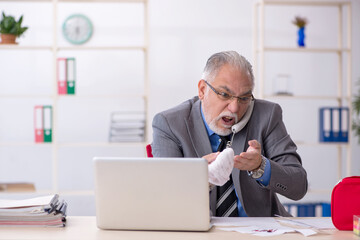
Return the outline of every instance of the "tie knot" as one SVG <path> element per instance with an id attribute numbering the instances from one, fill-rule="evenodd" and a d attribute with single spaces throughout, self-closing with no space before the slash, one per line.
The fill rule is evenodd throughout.
<path id="1" fill-rule="evenodd" d="M 227 136 L 220 136 L 219 134 L 219 136 L 221 140 L 222 141 L 223 141 L 227 142 L 229 139 L 229 137 Z"/>
<path id="2" fill-rule="evenodd" d="M 228 136 L 222 136 L 218 135 L 221 141 L 218 147 L 217 151 L 221 151 L 226 148 L 227 141 L 229 140 Z"/>

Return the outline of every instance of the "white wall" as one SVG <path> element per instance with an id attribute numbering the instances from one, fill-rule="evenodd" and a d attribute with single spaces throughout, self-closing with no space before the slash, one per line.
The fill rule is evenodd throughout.
<path id="1" fill-rule="evenodd" d="M 158 1 L 151 1 L 150 7 L 151 31 L 150 72 L 151 86 L 150 111 L 151 115 L 180 103 L 190 97 L 197 94 L 197 83 L 201 76 L 201 72 L 208 57 L 214 52 L 226 50 L 237 50 L 252 62 L 254 58 L 253 53 L 253 5 L 255 1 Z M 293 90 L 296 94 L 303 95 L 335 96 L 337 92 L 337 58 L 335 54 L 311 54 L 297 55 L 298 59 L 294 59 L 294 54 L 266 54 L 266 64 L 265 79 L 266 93 L 272 92 L 274 78 L 278 74 L 290 74 Z M 295 15 L 306 16 L 309 20 L 306 32 L 307 36 L 306 43 L 308 47 L 337 47 L 338 12 L 336 8 L 330 7 L 319 7 L 311 8 L 310 7 L 271 7 L 265 12 L 266 44 L 270 46 L 296 46 L 296 28 L 291 22 Z M 306 195 L 304 201 L 330 201 L 330 192 L 319 189 L 332 189 L 338 180 L 338 172 L 337 151 L 335 147 L 317 146 L 299 146 L 299 151 L 302 155 L 304 167 L 308 170 L 310 188 L 319 191 Z M 288 128 L 289 133 L 295 141 L 310 142 L 316 143 L 318 139 L 318 108 L 322 106 L 337 106 L 335 101 L 290 100 L 271 99 L 283 105 L 284 115 L 284 120 Z M 357 26 L 360 19 L 359 11 L 360 3 L 352 0 L 352 31 L 353 55 L 352 76 L 353 82 L 360 80 L 360 72 L 356 64 L 359 60 L 359 44 L 360 32 Z M 360 175 L 360 165 L 357 159 L 360 149 L 355 137 L 352 144 L 352 162 L 351 175 Z M 342 168 L 342 176 L 346 176 L 346 154 L 343 153 Z M 346 152 L 346 148 L 342 148 L 342 152 Z"/>
<path id="2" fill-rule="evenodd" d="M 149 0 L 149 19 L 150 29 L 149 68 L 150 86 L 149 113 L 151 119 L 158 112 L 174 106 L 197 94 L 197 84 L 206 61 L 211 54 L 225 50 L 236 50 L 253 62 L 253 6 L 255 1 L 219 0 Z M 123 41 L 142 43 L 138 37 L 139 33 L 130 31 L 133 27 L 137 31 L 142 20 L 134 17 L 140 9 L 128 7 L 124 12 L 116 3 L 109 14 L 109 4 L 96 3 L 95 9 L 88 4 L 70 4 L 66 7 L 60 7 L 61 22 L 69 13 L 83 11 L 93 20 L 95 32 L 88 45 L 113 44 L 114 39 L 123 39 L 123 31 L 135 35 Z M 87 55 L 82 52 L 75 53 L 84 76 L 78 76 L 79 95 L 94 93 L 94 85 L 104 82 L 106 87 L 97 88 L 102 93 L 113 94 L 123 90 L 124 84 L 119 79 L 134 79 L 134 73 L 130 71 L 121 71 L 127 56 L 114 52 L 99 52 Z M 332 31 L 328 24 L 335 21 L 332 10 L 320 11 L 302 8 L 289 10 L 282 10 L 282 14 L 269 15 L 266 23 L 268 43 L 292 46 L 296 43 L 296 28 L 290 22 L 295 14 L 309 16 L 310 23 L 307 32 L 307 43 L 311 46 L 330 46 L 335 43 L 323 35 L 332 35 Z M 93 140 L 106 138 L 107 126 L 103 127 L 103 123 L 108 121 L 108 117 L 105 113 L 114 109 L 123 102 L 91 101 L 65 99 L 60 101 L 61 111 L 69 109 L 70 117 L 61 119 L 59 138 L 65 142 L 71 138 L 73 132 L 66 128 L 67 122 L 78 121 L 76 127 L 84 129 L 74 133 L 78 142 L 88 138 Z M 144 154 L 142 150 L 138 153 L 136 148 L 124 146 L 123 148 L 91 149 L 64 147 L 59 153 L 63 163 L 59 168 L 59 188 L 64 191 L 93 190 L 91 156 L 98 154 L 119 155 L 126 156 Z M 21 176 L 25 176 L 24 180 L 33 180 L 40 183 L 40 189 L 47 189 L 52 186 L 52 177 L 50 173 L 42 174 L 41 170 L 27 171 L 32 167 L 39 170 L 43 165 L 48 169 L 52 168 L 47 157 L 52 150 L 47 146 L 38 146 L 35 150 L 25 146 L 23 153 L 16 153 L 14 147 L 0 147 L 0 181 L 21 180 Z M 332 55 L 328 59 L 304 58 L 306 71 L 298 70 L 281 56 L 269 56 L 267 79 L 273 79 L 276 74 L 290 72 L 296 91 L 310 93 L 319 91 L 325 95 L 334 92 L 337 88 L 325 81 L 330 78 L 336 73 L 331 61 Z M 29 31 L 27 35 L 20 40 L 22 44 L 51 43 L 51 5 L 40 3 L 32 4 L 0 2 L 0 11 L 11 12 L 18 16 L 25 12 L 24 25 L 31 24 L 32 28 L 40 30 L 41 34 L 35 35 Z M 337 180 L 336 152 L 325 147 L 306 147 L 301 149 L 304 165 L 308 172 L 311 186 L 331 189 Z M 312 103 L 308 101 L 283 102 L 276 100 L 284 107 L 284 120 L 292 137 L 317 142 L 317 107 L 330 102 L 318 103 L 308 110 Z M 51 92 L 51 64 L 42 62 L 42 59 L 52 57 L 42 53 L 36 61 L 27 60 L 27 52 L 19 57 L 25 62 L 21 72 L 16 79 L 20 81 L 28 75 L 38 73 L 37 77 L 33 77 L 39 94 Z M 12 118 L 2 117 L 0 129 L 0 141 L 32 140 L 32 122 L 25 124 L 18 123 L 19 128 L 13 127 Z M 353 67 L 352 76 L 353 82 L 360 80 L 360 69 L 356 66 L 360 59 L 360 31 L 358 27 L 360 20 L 360 1 L 352 0 L 353 38 Z M 79 196 L 69 197 L 70 215 L 94 215 L 94 204 L 93 197 Z M 353 142 L 352 175 L 360 175 L 360 164 L 357 157 L 360 153 L 356 138 Z M 10 112 L 11 104 L 29 109 L 36 103 L 35 99 L 27 102 L 28 108 L 15 99 L 8 101 L 3 98 L 0 102 L 0 107 Z M 10 74 L 8 62 L 1 57 L 14 52 L 1 50 L 0 55 L 0 72 Z M 330 201 L 329 192 L 306 195 L 305 200 Z M 1 88 L 11 92 L 19 89 L 4 79 L 0 79 Z M 136 63 L 130 64 L 139 79 L 142 75 L 142 67 L 136 68 Z M 139 82 L 128 80 L 131 84 L 127 91 L 136 91 Z M 40 6 L 44 15 L 45 23 L 36 13 Z M 120 16 L 117 21 L 109 21 L 111 14 Z M 102 114 L 94 117 L 90 112 L 98 109 Z M 317 82 L 303 81 L 309 77 L 320 80 Z M 141 62 L 141 55 L 128 58 Z M 84 110 L 78 117 L 75 107 Z M 33 86 L 27 82 L 24 92 Z M 60 38 L 60 44 L 68 45 L 64 39 Z M 14 119 L 22 118 L 20 113 L 14 115 Z M 70 52 L 62 51 L 62 55 L 67 56 Z M 302 118 L 292 117 L 300 113 Z M 128 19 L 132 19 L 131 23 L 125 24 Z M 41 36 L 45 36 L 45 40 L 39 40 Z M 106 105 L 110 109 L 101 109 Z M 269 90 L 272 83 L 267 83 Z M 38 150 L 41 154 L 35 155 Z M 28 114 L 32 117 L 31 110 Z M 29 133 L 23 134 L 29 129 Z"/>

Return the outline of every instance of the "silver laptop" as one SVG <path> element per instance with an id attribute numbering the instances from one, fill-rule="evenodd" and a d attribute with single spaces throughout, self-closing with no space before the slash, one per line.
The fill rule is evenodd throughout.
<path id="1" fill-rule="evenodd" d="M 206 159 L 196 158 L 120 158 L 94 157 L 95 179 L 95 189 L 96 211 L 97 226 L 102 229 L 137 230 L 169 230 L 192 231 L 207 231 L 210 227 L 209 195 L 208 184 L 208 165 Z"/>

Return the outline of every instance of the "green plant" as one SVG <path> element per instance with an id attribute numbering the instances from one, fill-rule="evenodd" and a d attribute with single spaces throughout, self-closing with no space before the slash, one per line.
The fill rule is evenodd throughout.
<path id="1" fill-rule="evenodd" d="M 301 28 L 305 27 L 308 22 L 308 20 L 306 18 L 298 16 L 296 16 L 294 20 L 291 22 L 294 24 L 300 28 Z"/>
<path id="2" fill-rule="evenodd" d="M 22 35 L 28 28 L 29 27 L 23 27 L 21 26 L 23 18 L 23 16 L 20 17 L 18 21 L 16 21 L 14 17 L 9 15 L 7 17 L 2 11 L 2 19 L 0 22 L 0 33 L 5 34 L 12 34 L 18 37 Z"/>
<path id="3" fill-rule="evenodd" d="M 356 95 L 355 96 L 352 102 L 352 104 L 355 116 L 353 119 L 352 124 L 352 131 L 353 129 L 355 134 L 358 138 L 359 144 L 360 142 L 360 90 L 359 93 Z"/>

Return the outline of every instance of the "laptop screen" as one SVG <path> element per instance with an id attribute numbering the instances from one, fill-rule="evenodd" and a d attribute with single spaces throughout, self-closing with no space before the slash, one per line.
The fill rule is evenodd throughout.
<path id="1" fill-rule="evenodd" d="M 105 229 L 152 230 L 166 230 L 205 231 L 209 229 L 210 222 L 208 178 L 208 164 L 205 159 L 197 158 L 120 158 L 94 157 L 95 179 L 95 192 L 97 224 L 99 228 Z"/>

